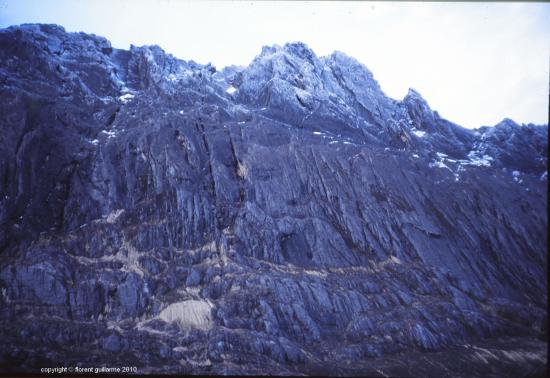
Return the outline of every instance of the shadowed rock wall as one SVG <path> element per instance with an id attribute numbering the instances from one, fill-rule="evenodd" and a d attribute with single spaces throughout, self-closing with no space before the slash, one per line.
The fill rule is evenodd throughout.
<path id="1" fill-rule="evenodd" d="M 460 371 L 487 377 L 488 366 L 498 366 L 500 375 L 528 371 L 546 362 L 547 318 L 547 126 L 519 125 L 508 119 L 495 126 L 469 130 L 442 119 L 414 89 L 401 102 L 386 97 L 368 69 L 342 52 L 319 58 L 301 42 L 265 48 L 248 67 L 216 68 L 176 59 L 156 46 L 133 47 L 128 51 L 114 49 L 104 37 L 66 32 L 56 25 L 25 25 L 0 30 L 0 312 L 1 332 L 0 363 L 5 371 L 29 371 L 49 365 L 137 365 L 141 372 L 248 374 L 267 373 L 453 375 Z M 450 363 L 453 356 L 471 367 Z"/>

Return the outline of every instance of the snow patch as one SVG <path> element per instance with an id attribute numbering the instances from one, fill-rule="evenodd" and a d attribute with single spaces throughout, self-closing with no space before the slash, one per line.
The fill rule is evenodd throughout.
<path id="1" fill-rule="evenodd" d="M 487 155 L 480 156 L 480 152 L 478 151 L 473 150 L 468 153 L 468 156 L 469 160 L 459 160 L 459 163 L 462 165 L 486 166 L 487 167 L 491 166 L 491 162 L 494 160 L 491 156 Z"/>
<path id="2" fill-rule="evenodd" d="M 445 160 L 449 160 L 445 158 L 449 155 L 441 152 L 436 152 L 437 158 L 438 156 L 437 160 L 433 161 L 434 162 L 429 163 L 429 167 L 431 168 L 435 167 L 440 168 L 445 168 L 451 171 L 452 173 L 452 169 L 447 166 L 444 162 Z"/>
<path id="3" fill-rule="evenodd" d="M 107 223 L 111 224 L 115 223 L 119 216 L 123 213 L 124 213 L 124 209 L 118 209 L 113 211 L 107 216 L 106 221 Z"/>
<path id="4" fill-rule="evenodd" d="M 453 171 L 447 165 L 442 162 L 444 161 L 436 161 L 432 163 L 429 163 L 429 167 L 432 168 L 432 167 L 443 168 L 450 169 L 448 170 Z"/>
<path id="5" fill-rule="evenodd" d="M 392 256 L 390 257 L 393 262 L 397 264 L 401 264 L 402 263 L 400 259 L 394 256 Z"/>
<path id="6" fill-rule="evenodd" d="M 128 93 L 125 94 L 119 97 L 119 100 L 123 102 L 123 103 L 127 103 L 127 102 L 135 97 L 134 94 Z"/>
<path id="7" fill-rule="evenodd" d="M 320 277 L 321 278 L 326 278 L 328 273 L 320 271 L 316 270 L 304 270 L 304 274 L 305 272 L 307 275 Z"/>
<path id="8" fill-rule="evenodd" d="M 98 145 L 99 143 L 100 142 L 96 139 L 95 139 L 90 142 L 94 145 Z"/>
<path id="9" fill-rule="evenodd" d="M 414 129 L 413 128 L 412 133 L 416 135 L 416 136 L 421 138 L 425 136 L 426 132 L 424 131 Z"/>
<path id="10" fill-rule="evenodd" d="M 231 86 L 227 88 L 226 91 L 229 94 L 233 94 L 238 90 L 233 86 Z"/>
<path id="11" fill-rule="evenodd" d="M 106 134 L 108 138 L 109 139 L 114 138 L 116 136 L 116 132 L 111 130 L 107 131 L 108 130 L 102 130 L 101 133 Z"/>

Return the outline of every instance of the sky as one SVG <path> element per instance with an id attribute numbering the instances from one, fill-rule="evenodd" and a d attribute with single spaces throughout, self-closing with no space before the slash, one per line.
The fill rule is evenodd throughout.
<path id="1" fill-rule="evenodd" d="M 355 58 L 369 68 L 387 95 L 401 100 L 410 88 L 415 88 L 442 117 L 468 128 L 495 124 L 508 117 L 519 123 L 547 124 L 550 77 L 550 3 L 497 3 L 399 2 L 233 1 L 118 0 L 0 0 L 0 28 L 31 22 L 54 23 L 64 26 L 67 31 L 82 31 L 103 36 L 109 39 L 114 47 L 128 49 L 130 45 L 158 44 L 167 52 L 179 58 L 205 64 L 210 62 L 218 68 L 233 64 L 247 66 L 260 51 L 262 46 L 299 41 L 306 43 L 320 57 L 339 50 Z"/>

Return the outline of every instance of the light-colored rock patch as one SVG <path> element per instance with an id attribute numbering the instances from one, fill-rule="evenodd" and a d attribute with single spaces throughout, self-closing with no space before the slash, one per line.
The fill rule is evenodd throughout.
<path id="1" fill-rule="evenodd" d="M 209 330 L 212 326 L 212 318 L 211 313 L 212 305 L 206 301 L 202 300 L 186 300 L 188 301 L 179 302 L 171 304 L 161 311 L 158 317 L 167 322 L 176 322 L 180 328 L 184 329 L 193 328 L 197 328 L 203 330 Z"/>

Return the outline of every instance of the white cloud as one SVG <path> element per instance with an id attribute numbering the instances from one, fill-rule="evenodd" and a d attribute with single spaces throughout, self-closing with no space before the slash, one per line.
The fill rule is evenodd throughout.
<path id="1" fill-rule="evenodd" d="M 4 1 L 5 6 L 0 8 L 0 27 L 27 22 L 51 22 L 63 25 L 69 30 L 90 32 L 109 38 L 115 47 L 128 48 L 129 44 L 159 44 L 167 51 L 183 59 L 192 59 L 202 63 L 212 62 L 219 67 L 231 64 L 247 65 L 264 45 L 281 44 L 291 41 L 304 41 L 320 56 L 336 50 L 344 51 L 369 67 L 387 94 L 395 98 L 402 98 L 410 87 L 416 88 L 443 117 L 467 127 L 495 124 L 506 116 L 520 122 L 547 123 L 550 45 L 550 4 L 482 3 L 309 2 L 179 1 L 160 0 L 96 1 L 69 0 L 57 1 Z"/>

